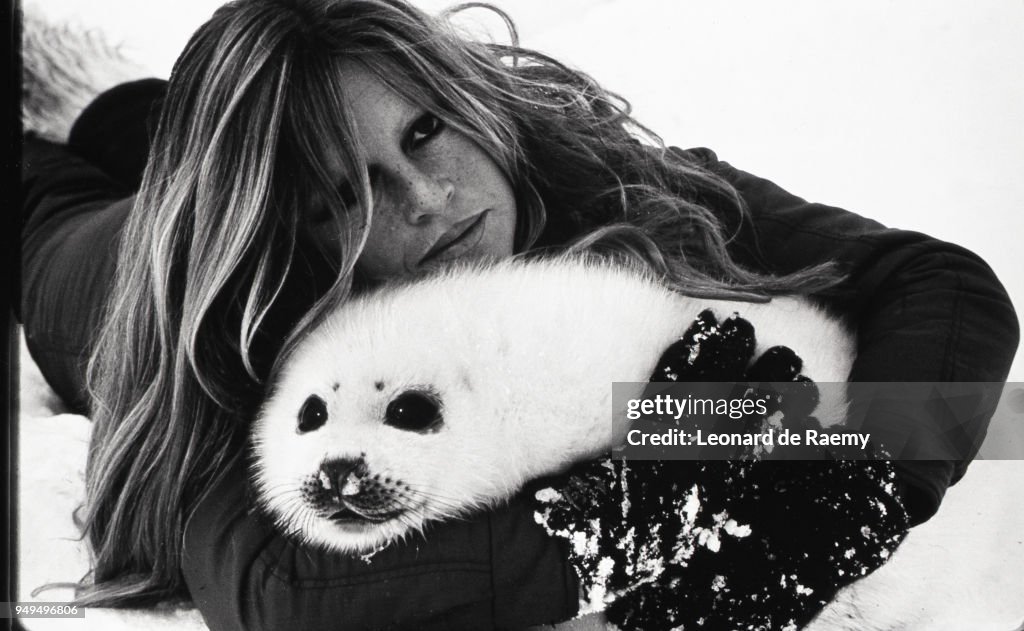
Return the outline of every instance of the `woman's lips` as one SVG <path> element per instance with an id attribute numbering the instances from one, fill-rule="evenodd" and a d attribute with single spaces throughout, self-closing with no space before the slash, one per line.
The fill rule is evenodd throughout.
<path id="1" fill-rule="evenodd" d="M 441 236 L 420 261 L 420 265 L 427 265 L 432 263 L 453 260 L 465 254 L 479 243 L 484 233 L 488 211 L 484 211 L 456 224 L 447 232 Z"/>

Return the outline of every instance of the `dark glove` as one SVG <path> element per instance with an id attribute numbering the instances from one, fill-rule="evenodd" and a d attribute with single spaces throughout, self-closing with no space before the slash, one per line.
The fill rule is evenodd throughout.
<path id="1" fill-rule="evenodd" d="M 892 463 L 874 460 L 835 460 L 778 462 L 755 460 L 703 461 L 628 461 L 607 459 L 582 464 L 535 492 L 538 520 L 550 533 L 570 540 L 572 561 L 593 606 L 606 609 L 607 619 L 624 629 L 663 629 L 679 626 L 715 629 L 800 627 L 810 621 L 840 588 L 880 567 L 906 534 L 907 516 L 898 498 Z M 801 374 L 801 360 L 788 348 L 774 347 L 750 364 L 755 342 L 753 325 L 737 316 L 720 322 L 708 311 L 701 314 L 682 338 L 665 352 L 651 381 L 769 381 L 794 383 L 774 400 L 775 410 L 782 409 L 793 423 L 812 423 L 817 387 Z M 759 419 L 744 419 L 747 426 Z"/>

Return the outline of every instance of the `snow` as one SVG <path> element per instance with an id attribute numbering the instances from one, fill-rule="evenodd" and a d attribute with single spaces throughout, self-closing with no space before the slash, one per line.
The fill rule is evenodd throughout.
<path id="1" fill-rule="evenodd" d="M 84 471 L 91 424 L 86 418 L 65 413 L 62 405 L 46 384 L 26 351 L 23 339 L 20 345 L 20 412 L 19 417 L 17 479 L 18 522 L 17 535 L 18 600 L 63 602 L 73 598 L 73 591 L 66 586 L 34 593 L 35 589 L 50 583 L 73 583 L 85 575 L 89 567 L 89 554 L 72 519 L 73 512 L 84 500 Z M 22 619 L 21 626 L 32 631 L 64 630 L 129 631 L 144 629 L 152 631 L 203 631 L 206 627 L 196 610 L 115 610 L 90 608 L 83 619 Z"/>
<path id="2" fill-rule="evenodd" d="M 740 525 L 733 519 L 729 519 L 724 524 L 723 528 L 728 535 L 738 538 L 743 538 L 750 535 L 752 531 L 749 525 Z"/>

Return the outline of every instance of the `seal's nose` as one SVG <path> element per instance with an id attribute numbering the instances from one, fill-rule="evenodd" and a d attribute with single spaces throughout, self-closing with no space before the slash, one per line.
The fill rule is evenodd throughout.
<path id="1" fill-rule="evenodd" d="M 340 500 L 344 498 L 351 498 L 359 495 L 362 491 L 362 482 L 367 473 L 367 466 L 363 458 L 343 458 L 326 461 L 320 465 L 319 480 L 321 485 L 325 490 L 330 492 Z"/>

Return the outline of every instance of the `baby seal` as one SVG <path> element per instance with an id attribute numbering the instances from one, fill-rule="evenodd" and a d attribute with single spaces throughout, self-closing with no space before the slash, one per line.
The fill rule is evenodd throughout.
<path id="1" fill-rule="evenodd" d="M 803 373 L 819 382 L 845 382 L 852 362 L 853 342 L 843 326 L 804 300 L 785 297 L 759 303 L 688 297 L 671 291 L 645 273 L 606 263 L 564 257 L 537 261 L 511 261 L 444 271 L 428 278 L 392 286 L 350 300 L 318 325 L 289 353 L 253 426 L 254 479 L 261 501 L 283 530 L 307 542 L 349 553 L 368 552 L 423 528 L 427 522 L 459 516 L 504 501 L 530 481 L 604 454 L 621 441 L 629 427 L 612 423 L 612 382 L 646 383 L 662 354 L 705 309 L 724 319 L 737 312 L 757 328 L 755 357 L 769 347 L 785 344 L 804 360 Z M 842 420 L 844 399 L 824 396 L 816 415 L 826 425 Z"/>

